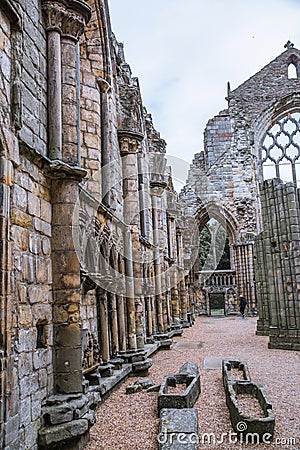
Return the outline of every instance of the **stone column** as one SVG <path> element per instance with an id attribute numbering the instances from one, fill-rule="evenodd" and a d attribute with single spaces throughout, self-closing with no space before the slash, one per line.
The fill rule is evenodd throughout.
<path id="1" fill-rule="evenodd" d="M 48 43 L 48 80 L 49 146 L 48 150 L 50 158 L 62 160 L 72 165 L 78 165 L 80 153 L 80 117 L 79 102 L 80 90 L 78 40 L 91 16 L 91 11 L 88 5 L 82 0 L 71 0 L 67 3 L 59 0 L 55 2 L 43 0 L 42 4 Z"/>
<path id="2" fill-rule="evenodd" d="M 134 279 L 132 257 L 132 238 L 130 230 L 125 232 L 124 237 L 125 264 L 126 284 L 126 291 L 127 311 L 128 333 L 128 342 L 129 350 L 133 350 L 137 348 L 136 337 L 135 301 L 134 284 Z"/>
<path id="3" fill-rule="evenodd" d="M 180 270 L 179 282 L 179 286 L 181 311 L 181 320 L 185 323 L 187 323 L 187 293 L 185 284 L 185 280 L 184 275 L 185 277 L 184 268 L 184 252 L 183 248 L 182 229 L 178 227 L 176 231 L 177 245 L 178 250 L 179 248 L 179 253 L 178 257 Z"/>
<path id="4" fill-rule="evenodd" d="M 119 351 L 124 352 L 126 351 L 126 336 L 125 315 L 125 309 L 124 298 L 123 294 L 119 294 L 117 297 L 117 306 L 118 320 L 119 342 Z M 123 275 L 124 277 L 125 273 L 125 269 L 124 262 L 122 259 L 119 263 L 119 273 Z M 125 291 L 124 287 L 122 286 L 121 288 L 122 292 Z"/>
<path id="5" fill-rule="evenodd" d="M 110 310 L 109 310 L 111 321 L 111 345 L 112 347 L 111 352 L 112 356 L 116 356 L 118 354 L 119 350 L 119 346 L 118 327 L 117 304 L 116 293 L 109 293 L 110 303 Z"/>
<path id="6" fill-rule="evenodd" d="M 247 299 L 249 311 L 256 310 L 255 284 L 254 286 L 254 271 L 253 248 L 253 242 L 243 244 L 235 246 L 235 262 L 236 272 L 237 288 L 239 295 L 244 295 Z"/>
<path id="7" fill-rule="evenodd" d="M 54 299 L 53 310 L 54 338 L 54 361 L 55 389 L 57 393 L 73 393 L 82 391 L 82 365 L 81 342 L 80 305 L 81 293 L 80 266 L 77 256 L 74 235 L 78 237 L 79 229 L 79 208 L 74 208 L 79 195 L 78 181 L 70 178 L 70 174 L 60 173 L 60 179 L 52 179 L 52 257 L 53 279 L 53 295 Z"/>
<path id="8" fill-rule="evenodd" d="M 80 266 L 76 251 L 76 240 L 79 240 L 79 208 L 75 206 L 79 197 L 79 184 L 86 172 L 77 167 L 79 161 L 78 157 L 80 145 L 79 102 L 79 62 L 77 50 L 78 40 L 91 16 L 91 11 L 88 5 L 82 0 L 57 1 L 53 2 L 43 0 L 42 4 L 48 40 L 48 58 L 49 95 L 48 99 L 49 123 L 49 157 L 58 160 L 49 166 L 53 176 L 52 187 L 52 253 L 53 287 L 54 361 L 54 384 L 56 393 L 82 393 L 82 363 L 80 305 L 80 291 L 81 287 L 80 274 Z"/>
<path id="9" fill-rule="evenodd" d="M 144 137 L 144 134 L 125 131 L 119 131 L 120 152 L 122 157 L 123 179 L 124 211 L 124 220 L 131 227 L 132 247 L 132 256 L 131 263 L 133 268 L 134 286 L 135 311 L 136 329 L 136 340 L 138 348 L 144 348 L 144 335 L 143 316 L 142 281 L 143 282 L 140 246 L 140 215 L 138 183 L 138 154 L 141 149 L 140 144 Z"/>
<path id="10" fill-rule="evenodd" d="M 97 288 L 97 301 L 99 302 L 99 306 L 100 338 L 100 347 L 103 363 L 107 363 L 110 357 L 109 340 L 108 316 L 107 297 L 107 291 L 101 288 Z"/>
<path id="11" fill-rule="evenodd" d="M 164 300 L 162 292 L 162 282 L 161 265 L 162 265 L 160 244 L 159 233 L 159 225 L 161 222 L 161 197 L 163 193 L 167 183 L 160 181 L 151 181 L 150 185 L 151 189 L 152 206 L 153 228 L 154 254 L 155 278 L 156 303 L 157 321 L 157 329 L 158 333 L 163 333 L 164 329 L 163 312 L 163 302 Z"/>
<path id="12" fill-rule="evenodd" d="M 172 276 L 171 280 L 172 286 L 171 292 L 172 314 L 172 320 L 175 325 L 180 323 L 179 301 L 178 284 L 178 270 L 174 267 L 172 271 Z M 179 266 L 179 256 L 181 256 L 177 254 L 177 246 L 176 235 L 175 222 L 174 218 L 170 216 L 170 229 L 172 248 L 172 258 L 176 259 Z"/>

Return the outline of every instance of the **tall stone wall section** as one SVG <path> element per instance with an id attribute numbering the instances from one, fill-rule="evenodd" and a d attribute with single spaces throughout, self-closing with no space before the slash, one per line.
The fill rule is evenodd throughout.
<path id="1" fill-rule="evenodd" d="M 191 165 L 186 185 L 179 195 L 184 204 L 188 206 L 188 213 L 196 219 L 200 231 L 211 217 L 221 223 L 227 232 L 231 248 L 232 260 L 232 269 L 235 273 L 236 284 L 235 293 L 245 295 L 248 299 L 248 305 L 253 312 L 257 311 L 257 301 L 255 293 L 253 250 L 254 238 L 261 230 L 261 213 L 259 184 L 263 181 L 262 160 L 262 145 L 266 132 L 277 120 L 300 108 L 300 85 L 299 70 L 300 52 L 290 43 L 286 43 L 285 51 L 238 87 L 232 91 L 229 83 L 227 94 L 228 108 L 224 110 L 208 121 L 204 135 L 204 150 L 196 155 Z M 199 267 L 195 266 L 196 282 L 201 304 L 199 310 L 205 310 L 206 298 L 202 294 L 199 276 Z M 186 261 L 191 257 L 190 233 L 185 233 Z M 291 63 L 295 66 L 298 74 L 297 78 L 288 78 L 288 68 Z M 236 297 L 235 308 L 238 312 L 238 302 Z"/>
<path id="2" fill-rule="evenodd" d="M 300 318 L 299 295 L 300 267 L 299 262 L 300 240 L 300 202 L 299 191 L 293 183 L 284 183 L 278 179 L 264 181 L 261 191 L 263 232 L 257 236 L 255 243 L 255 263 L 256 287 L 259 309 L 259 315 L 257 335 L 270 335 L 269 348 L 275 348 L 293 350 L 300 350 Z"/>
<path id="3" fill-rule="evenodd" d="M 83 448 L 88 439 L 88 430 L 95 419 L 95 412 L 108 385 L 120 381 L 115 372 L 125 377 L 133 370 L 146 370 L 150 365 L 146 344 L 153 344 L 153 349 L 170 345 L 174 332 L 193 321 L 192 289 L 183 267 L 182 214 L 173 186 L 170 169 L 166 168 L 166 144 L 154 127 L 152 116 L 144 109 L 138 79 L 133 76 L 124 54 L 124 49 L 112 33 L 107 0 L 40 1 L 2 0 L 0 4 L 0 349 L 0 447 L 6 449 Z"/>

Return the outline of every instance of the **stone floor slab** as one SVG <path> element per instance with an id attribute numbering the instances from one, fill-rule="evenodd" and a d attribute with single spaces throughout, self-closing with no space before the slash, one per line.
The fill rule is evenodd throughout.
<path id="1" fill-rule="evenodd" d="M 233 356 L 222 356 L 218 357 L 206 357 L 204 358 L 203 367 L 204 370 L 221 370 L 222 368 L 222 362 L 224 359 L 229 360 L 234 360 L 238 359 L 237 357 Z"/>

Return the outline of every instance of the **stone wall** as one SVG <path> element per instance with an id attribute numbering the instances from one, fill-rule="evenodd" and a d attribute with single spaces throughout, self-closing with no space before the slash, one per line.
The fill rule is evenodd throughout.
<path id="1" fill-rule="evenodd" d="M 187 183 L 180 195 L 181 200 L 188 206 L 188 213 L 196 219 L 200 230 L 212 218 L 221 223 L 227 232 L 233 257 L 231 269 L 235 271 L 237 290 L 235 294 L 235 310 L 238 311 L 237 293 L 247 296 L 250 312 L 256 313 L 257 303 L 255 294 L 253 260 L 253 248 L 254 238 L 261 230 L 261 217 L 259 183 L 263 181 L 262 160 L 262 144 L 267 131 L 277 120 L 299 109 L 300 102 L 299 95 L 300 84 L 298 78 L 288 78 L 288 68 L 291 62 L 298 69 L 300 53 L 291 43 L 287 43 L 284 52 L 236 89 L 231 90 L 229 84 L 227 94 L 228 108 L 209 120 L 204 135 L 204 150 L 195 156 L 188 175 Z M 185 243 L 186 261 L 191 257 L 191 236 L 187 232 Z M 199 269 L 196 264 L 194 270 L 199 288 L 202 288 L 198 275 Z M 204 303 L 199 310 L 205 309 Z"/>
<path id="2" fill-rule="evenodd" d="M 132 76 L 123 48 L 112 33 L 107 0 L 34 1 L 2 0 L 0 6 L 0 199 L 0 265 L 0 446 L 6 450 L 48 448 L 83 448 L 88 438 L 88 431 L 102 397 L 131 371 L 146 371 L 150 364 L 148 343 L 153 351 L 162 346 L 170 346 L 173 334 L 193 321 L 193 289 L 183 267 L 182 211 L 173 188 L 171 171 L 166 166 L 166 144 L 154 127 L 152 117 L 143 106 L 138 79 Z"/>
<path id="3" fill-rule="evenodd" d="M 266 180 L 261 188 L 263 232 L 257 236 L 255 244 L 255 257 L 256 288 L 259 310 L 259 319 L 257 329 L 257 334 L 270 336 L 269 348 L 300 350 L 300 334 L 299 281 L 300 273 L 299 261 L 300 239 L 300 225 L 299 220 L 300 214 L 299 191 L 292 182 L 284 184 L 280 179 Z"/>

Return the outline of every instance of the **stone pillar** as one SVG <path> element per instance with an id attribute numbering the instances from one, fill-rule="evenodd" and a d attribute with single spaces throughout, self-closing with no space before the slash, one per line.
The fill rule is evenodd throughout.
<path id="1" fill-rule="evenodd" d="M 60 393 L 73 393 L 82 391 L 82 365 L 81 342 L 80 305 L 81 293 L 80 266 L 77 256 L 74 239 L 74 235 L 79 232 L 79 208 L 74 208 L 79 195 L 78 180 L 70 179 L 66 173 L 60 174 L 60 179 L 52 179 L 52 256 L 53 278 L 53 295 L 54 299 L 53 310 L 54 338 L 54 364 L 55 392 Z"/>
<path id="2" fill-rule="evenodd" d="M 140 245 L 139 235 L 140 227 L 139 195 L 138 186 L 138 154 L 140 150 L 140 144 L 144 137 L 143 134 L 126 131 L 118 131 L 120 147 L 120 151 L 122 158 L 123 180 L 124 210 L 124 220 L 131 227 L 132 253 L 131 261 L 126 253 L 127 263 L 132 265 L 133 297 L 135 305 L 134 310 L 136 325 L 136 340 L 137 348 L 144 348 L 144 335 L 143 316 L 142 281 L 143 281 L 142 272 Z M 131 314 L 134 312 L 130 309 Z M 131 269 L 127 269 L 131 272 Z"/>
<path id="3" fill-rule="evenodd" d="M 109 338 L 108 318 L 107 295 L 107 291 L 101 288 L 97 288 L 97 300 L 99 303 L 99 308 L 100 338 L 100 349 L 103 363 L 107 363 L 110 359 Z"/>
<path id="4" fill-rule="evenodd" d="M 126 351 L 126 336 L 125 315 L 125 309 L 124 298 L 123 294 L 119 294 L 117 297 L 117 306 L 118 320 L 119 342 L 119 351 L 124 352 Z M 119 263 L 119 273 L 123 275 L 124 277 L 125 273 L 125 269 L 124 262 L 122 259 Z M 122 292 L 125 291 L 125 287 L 121 287 Z"/>
<path id="5" fill-rule="evenodd" d="M 79 100 L 80 92 L 78 40 L 91 16 L 91 11 L 88 5 L 82 0 L 70 0 L 67 5 L 65 1 L 59 0 L 55 2 L 43 0 L 42 4 L 48 43 L 48 80 L 49 146 L 48 150 L 50 158 L 62 160 L 72 165 L 79 165 L 80 133 L 80 119 Z"/>
<path id="6" fill-rule="evenodd" d="M 179 284 L 180 299 L 181 311 L 181 319 L 183 323 L 187 323 L 187 292 L 185 284 L 184 261 L 184 254 L 182 234 L 182 229 L 178 227 L 176 231 L 177 243 L 177 248 L 179 249 L 179 253 L 178 257 L 180 269 Z"/>
<path id="7" fill-rule="evenodd" d="M 59 160 L 49 166 L 53 176 L 52 187 L 52 252 L 53 286 L 54 362 L 54 384 L 56 393 L 82 393 L 82 364 L 80 306 L 80 265 L 76 253 L 75 242 L 78 238 L 79 228 L 79 208 L 75 206 L 79 196 L 79 183 L 87 173 L 75 166 L 79 165 L 78 150 L 80 146 L 79 101 L 79 62 L 77 50 L 78 40 L 91 16 L 91 11 L 88 5 L 82 0 L 59 1 L 53 2 L 43 0 L 42 4 L 48 40 L 48 65 L 49 95 L 48 99 L 49 123 L 49 155 L 51 159 Z"/>
<path id="8" fill-rule="evenodd" d="M 112 200 L 111 195 L 111 188 L 110 165 L 110 125 L 109 102 L 109 97 L 111 88 L 108 82 L 102 78 L 98 78 L 98 84 L 100 89 L 101 113 L 101 188 L 102 200 L 103 204 L 109 207 L 113 206 L 111 203 Z"/>
<path id="9" fill-rule="evenodd" d="M 152 336 L 153 332 L 153 323 L 152 312 L 152 308 L 151 297 L 146 297 L 147 318 L 147 326 L 148 336 Z"/>
<path id="10" fill-rule="evenodd" d="M 112 345 L 111 352 L 112 356 L 116 356 L 118 354 L 119 350 L 119 346 L 118 327 L 117 304 L 116 293 L 109 293 L 110 303 L 110 310 L 109 310 L 111 322 L 111 347 Z"/>
<path id="11" fill-rule="evenodd" d="M 161 265 L 162 265 L 160 244 L 161 244 L 159 237 L 159 225 L 161 222 L 161 197 L 163 193 L 167 183 L 160 181 L 152 181 L 150 184 L 151 190 L 152 206 L 153 228 L 154 254 L 155 278 L 156 305 L 157 319 L 157 329 L 158 333 L 163 333 L 164 329 L 163 314 L 163 302 L 164 300 L 162 292 L 162 282 Z"/>
<path id="12" fill-rule="evenodd" d="M 179 300 L 178 285 L 178 271 L 175 267 L 172 271 L 171 281 L 172 285 L 171 293 L 172 313 L 172 320 L 174 325 L 178 325 L 180 322 Z M 176 234 L 175 221 L 173 217 L 170 217 L 170 228 L 172 247 L 172 258 L 176 259 L 179 266 L 179 256 L 181 256 L 177 254 L 177 245 Z"/>
<path id="13" fill-rule="evenodd" d="M 124 249 L 126 257 L 125 262 L 126 286 L 127 315 L 128 331 L 128 342 L 129 350 L 133 350 L 137 348 L 136 337 L 136 330 L 135 307 L 134 278 L 133 270 L 132 253 L 132 238 L 130 230 L 127 230 L 124 235 Z"/>
<path id="14" fill-rule="evenodd" d="M 253 242 L 247 242 L 247 243 L 235 246 L 235 262 L 236 272 L 237 288 L 239 295 L 244 295 L 247 299 L 249 312 L 256 311 L 256 299 L 254 279 L 254 270 L 253 247 Z"/>

